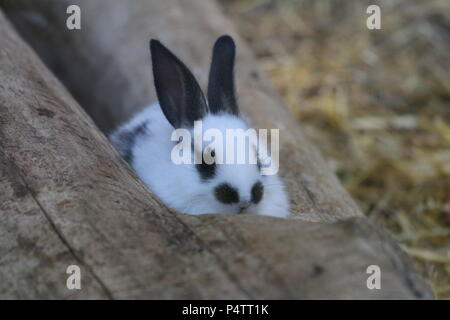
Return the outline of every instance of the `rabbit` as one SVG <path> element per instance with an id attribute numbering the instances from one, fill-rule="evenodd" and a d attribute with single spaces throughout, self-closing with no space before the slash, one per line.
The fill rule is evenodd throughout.
<path id="1" fill-rule="evenodd" d="M 218 38 L 214 45 L 208 85 L 207 102 L 199 85 L 191 72 L 173 53 L 157 40 L 150 40 L 150 47 L 154 82 L 159 103 L 150 105 L 112 133 L 109 137 L 112 144 L 123 158 L 128 162 L 148 188 L 170 208 L 180 213 L 195 214 L 247 213 L 283 217 L 289 215 L 289 202 L 281 179 L 276 175 L 261 175 L 261 163 L 227 164 L 208 163 L 202 156 L 204 145 L 196 146 L 191 141 L 187 141 L 192 147 L 194 154 L 200 154 L 200 163 L 174 164 L 170 155 L 177 142 L 171 138 L 174 130 L 183 128 L 193 133 L 194 121 L 202 120 L 203 129 L 214 128 L 223 133 L 228 129 L 250 129 L 248 120 L 240 116 L 235 94 L 233 73 L 235 56 L 235 44 L 231 36 L 225 35 Z M 227 150 L 219 150 L 210 151 L 211 160 Z"/>

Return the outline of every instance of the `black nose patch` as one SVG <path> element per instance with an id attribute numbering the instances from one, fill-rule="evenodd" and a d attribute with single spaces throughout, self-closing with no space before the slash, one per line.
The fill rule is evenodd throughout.
<path id="1" fill-rule="evenodd" d="M 237 190 L 226 183 L 223 183 L 219 185 L 214 189 L 214 194 L 217 200 L 225 204 L 230 204 L 239 202 L 239 195 Z"/>
<path id="2" fill-rule="evenodd" d="M 253 186 L 251 192 L 251 201 L 256 204 L 260 202 L 263 196 L 264 191 L 264 187 L 260 181 L 257 181 Z"/>

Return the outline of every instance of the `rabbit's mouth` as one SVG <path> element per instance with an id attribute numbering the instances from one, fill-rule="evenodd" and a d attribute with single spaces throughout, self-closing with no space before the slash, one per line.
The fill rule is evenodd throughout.
<path id="1" fill-rule="evenodd" d="M 240 204 L 238 214 L 245 214 L 247 209 L 252 205 L 250 203 L 246 203 L 241 205 Z"/>

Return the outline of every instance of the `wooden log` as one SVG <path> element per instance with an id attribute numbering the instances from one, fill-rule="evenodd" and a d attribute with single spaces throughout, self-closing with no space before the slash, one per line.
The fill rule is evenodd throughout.
<path id="1" fill-rule="evenodd" d="M 179 56 L 190 67 L 205 89 L 211 55 L 212 45 L 217 37 L 225 33 L 233 35 L 237 42 L 236 83 L 240 107 L 253 121 L 257 128 L 280 128 L 280 173 L 286 183 L 291 201 L 293 216 L 310 221 L 323 221 L 330 222 L 345 218 L 362 216 L 360 211 L 325 163 L 315 148 L 305 137 L 298 123 L 283 105 L 278 95 L 257 67 L 252 54 L 228 20 L 224 18 L 214 1 L 195 0 L 191 1 L 172 0 L 158 1 L 136 0 L 127 1 L 111 0 L 104 2 L 84 0 L 42 0 L 38 1 L 18 0 L 0 0 L 7 13 L 22 34 L 93 119 L 103 132 L 108 132 L 121 122 L 129 118 L 137 111 L 155 100 L 148 44 L 150 38 L 158 38 Z M 71 31 L 66 28 L 66 9 L 69 4 L 78 4 L 81 10 L 82 29 Z"/>
<path id="2" fill-rule="evenodd" d="M 0 298 L 253 298 L 257 299 L 340 298 L 430 298 L 430 291 L 414 270 L 410 261 L 390 238 L 363 217 L 330 224 L 323 224 L 259 216 L 221 215 L 188 216 L 171 212 L 155 199 L 115 151 L 94 123 L 17 34 L 0 12 L 0 276 Z M 71 291 L 66 288 L 66 267 L 72 264 L 80 266 L 82 274 L 82 289 Z M 368 264 L 380 266 L 382 274 L 382 289 L 370 291 L 366 285 Z M 343 209 L 341 217 L 350 216 Z"/>

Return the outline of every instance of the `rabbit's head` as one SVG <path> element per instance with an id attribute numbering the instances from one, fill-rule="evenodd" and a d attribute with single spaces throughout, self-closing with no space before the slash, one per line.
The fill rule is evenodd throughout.
<path id="1" fill-rule="evenodd" d="M 178 58 L 157 40 L 151 40 L 150 46 L 152 58 L 154 81 L 160 106 L 166 118 L 174 129 L 188 129 L 192 134 L 192 139 L 189 143 L 193 157 L 197 159 L 197 163 L 193 163 L 191 168 L 196 172 L 197 180 L 192 182 L 192 188 L 195 188 L 197 193 L 204 195 L 203 199 L 208 202 L 209 213 L 253 213 L 263 200 L 271 184 L 265 184 L 266 176 L 261 175 L 261 166 L 258 160 L 258 145 L 255 135 L 248 135 L 244 146 L 236 143 L 231 148 L 227 141 L 230 129 L 248 133 L 248 123 L 240 116 L 235 94 L 233 74 L 235 55 L 235 44 L 230 36 L 221 36 L 216 42 L 214 46 L 208 86 L 208 99 L 206 100 L 199 85 L 191 72 Z M 194 122 L 201 120 L 203 133 L 212 128 L 223 136 L 223 143 L 203 143 L 194 143 Z M 243 156 L 244 162 L 237 160 L 239 156 Z"/>

